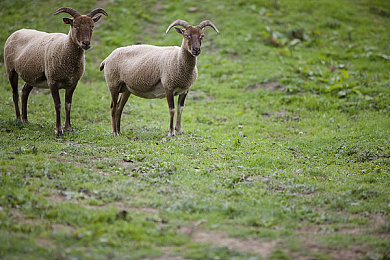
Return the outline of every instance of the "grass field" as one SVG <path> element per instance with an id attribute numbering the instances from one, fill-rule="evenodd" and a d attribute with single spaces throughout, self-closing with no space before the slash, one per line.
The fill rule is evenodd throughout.
<path id="1" fill-rule="evenodd" d="M 377 0 L 343 0 L 295 1 L 291 0 L 187 1 L 148 0 L 144 1 L 65 1 L 60 5 L 55 1 L 14 0 L 0 2 L 0 240 L 0 259 L 347 259 L 390 259 L 390 2 Z M 63 4 L 86 14 L 95 7 L 102 7 L 110 14 L 98 23 L 94 31 L 91 49 L 86 52 L 86 70 L 74 94 L 71 117 L 74 130 L 59 138 L 54 135 L 55 111 L 49 90 L 33 90 L 29 100 L 29 125 L 16 121 L 11 88 L 5 73 L 3 52 L 4 42 L 11 33 L 21 28 L 68 33 L 69 27 L 61 22 L 65 14 L 52 15 Z M 188 96 L 182 119 L 183 135 L 167 138 L 169 115 L 166 100 L 146 100 L 131 95 L 122 118 L 122 137 L 111 136 L 110 95 L 98 65 L 114 48 L 140 43 L 160 45 L 181 45 L 181 36 L 174 31 L 163 35 L 169 24 L 176 19 L 183 19 L 194 25 L 208 18 L 219 28 L 220 35 L 208 27 L 198 64 L 199 75 Z"/>

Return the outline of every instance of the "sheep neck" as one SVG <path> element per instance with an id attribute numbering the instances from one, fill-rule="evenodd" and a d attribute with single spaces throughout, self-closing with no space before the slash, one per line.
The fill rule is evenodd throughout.
<path id="1" fill-rule="evenodd" d="M 192 72 L 196 66 L 197 60 L 197 58 L 190 53 L 185 47 L 184 44 L 184 39 L 181 46 L 181 50 L 179 54 L 179 64 L 181 68 L 185 68 L 188 70 L 186 71 Z"/>
<path id="2" fill-rule="evenodd" d="M 82 58 L 84 54 L 84 50 L 76 43 L 74 39 L 73 34 L 72 28 L 70 28 L 68 35 L 68 41 L 66 44 L 68 51 L 72 52 L 72 56 L 73 56 L 77 57 L 78 55 L 81 59 Z"/>

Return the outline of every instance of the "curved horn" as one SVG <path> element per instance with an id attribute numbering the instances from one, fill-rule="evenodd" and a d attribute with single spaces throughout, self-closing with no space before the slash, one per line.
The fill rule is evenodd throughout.
<path id="1" fill-rule="evenodd" d="M 165 33 L 168 33 L 171 28 L 176 25 L 178 25 L 183 26 L 186 30 L 189 26 L 190 27 L 189 23 L 183 20 L 177 20 L 175 21 L 171 24 L 170 24 Z"/>
<path id="2" fill-rule="evenodd" d="M 55 15 L 61 13 L 61 12 L 65 12 L 69 14 L 73 17 L 75 18 L 79 16 L 80 16 L 80 12 L 79 14 L 75 9 L 67 7 L 62 7 L 55 11 L 54 15 L 55 13 Z"/>
<path id="3" fill-rule="evenodd" d="M 108 16 L 108 15 L 104 9 L 100 8 L 97 8 L 93 10 L 89 13 L 86 15 L 92 18 L 97 14 L 100 13 L 106 15 L 104 16 Z"/>
<path id="4" fill-rule="evenodd" d="M 207 26 L 209 26 L 213 28 L 218 34 L 219 32 L 215 25 L 209 20 L 204 20 L 206 21 L 203 21 L 197 26 L 202 29 Z"/>

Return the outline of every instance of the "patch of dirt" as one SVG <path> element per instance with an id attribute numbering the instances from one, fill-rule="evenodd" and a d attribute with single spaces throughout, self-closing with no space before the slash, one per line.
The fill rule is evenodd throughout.
<path id="1" fill-rule="evenodd" d="M 52 228 L 54 232 L 60 232 L 64 231 L 69 232 L 76 232 L 77 230 L 78 229 L 72 226 L 62 224 L 58 223 L 52 223 L 51 225 L 51 229 Z"/>
<path id="2" fill-rule="evenodd" d="M 192 237 L 196 242 L 200 242 L 210 244 L 210 243 L 215 244 L 221 246 L 225 246 L 232 250 L 238 251 L 242 251 L 257 254 L 264 258 L 268 258 L 268 257 L 276 248 L 279 243 L 280 242 L 276 240 L 272 241 L 261 241 L 253 239 L 249 239 L 241 240 L 236 238 L 228 237 L 227 234 L 221 231 L 213 231 L 209 232 L 195 232 Z"/>
<path id="3" fill-rule="evenodd" d="M 271 81 L 260 83 L 253 85 L 247 87 L 246 89 L 247 91 L 254 90 L 261 88 L 266 90 L 277 91 L 283 91 L 285 87 L 280 85 L 278 80 L 271 80 Z"/>
<path id="4" fill-rule="evenodd" d="M 206 221 L 200 221 L 196 222 L 189 226 L 184 226 L 179 228 L 178 232 L 186 234 L 192 238 L 196 242 L 204 243 L 209 244 L 214 244 L 220 246 L 225 246 L 231 250 L 244 252 L 257 254 L 263 258 L 267 258 L 276 248 L 280 242 L 278 240 L 270 241 L 263 241 L 252 239 L 241 239 L 230 237 L 225 232 L 221 231 L 210 231 L 206 232 L 198 229 L 201 224 Z"/>
<path id="5" fill-rule="evenodd" d="M 54 243 L 49 240 L 45 238 L 36 238 L 35 241 L 38 245 L 44 248 L 53 247 L 55 247 Z"/>
<path id="6" fill-rule="evenodd" d="M 315 242 L 315 240 L 310 236 L 303 236 L 305 237 L 300 237 L 300 240 L 304 243 L 302 244 L 312 252 L 326 253 L 332 256 L 331 259 L 347 260 L 352 259 L 357 259 L 363 255 L 367 252 L 362 246 L 358 246 L 358 245 L 348 248 L 342 248 L 332 249 L 324 247 Z"/>

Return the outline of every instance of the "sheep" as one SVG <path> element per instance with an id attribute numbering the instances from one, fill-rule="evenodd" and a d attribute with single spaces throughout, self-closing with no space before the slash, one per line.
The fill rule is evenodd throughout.
<path id="1" fill-rule="evenodd" d="M 25 82 L 22 92 L 21 104 L 22 106 L 22 114 L 21 121 L 27 123 L 27 102 L 29 94 L 34 87 L 39 88 L 49 88 L 53 99 L 56 113 L 56 121 L 55 132 L 58 137 L 63 135 L 60 115 L 61 103 L 59 93 L 59 89 L 65 89 L 65 108 L 66 112 L 65 129 L 71 132 L 70 113 L 73 93 L 79 80 L 84 73 L 85 65 L 85 58 L 84 51 L 90 48 L 90 42 L 94 25 L 102 16 L 97 14 L 108 15 L 104 9 L 100 8 L 96 8 L 86 15 L 82 15 L 74 9 L 67 7 L 62 7 L 55 11 L 54 15 L 64 12 L 69 14 L 74 18 L 63 18 L 63 22 L 70 25 L 70 29 L 68 34 L 58 33 L 49 33 L 28 29 L 22 29 L 15 32 L 6 40 L 4 51 L 5 68 L 13 91 L 13 98 L 17 120 L 20 120 L 18 84 L 19 75 Z"/>
<path id="2" fill-rule="evenodd" d="M 131 94 L 147 99 L 162 98 L 166 97 L 169 108 L 170 120 L 168 136 L 175 136 L 175 131 L 173 125 L 175 111 L 174 102 L 174 96 L 178 96 L 178 103 L 176 124 L 175 128 L 177 134 L 182 134 L 183 130 L 181 127 L 181 117 L 184 106 L 184 102 L 190 87 L 197 78 L 197 57 L 200 53 L 201 49 L 201 43 L 204 36 L 203 28 L 207 26 L 211 27 L 218 33 L 220 32 L 211 21 L 207 20 L 203 21 L 197 26 L 192 26 L 187 22 L 183 20 L 175 20 L 167 29 L 165 33 L 168 33 L 173 26 L 179 25 L 185 28 L 174 27 L 177 32 L 183 36 L 181 47 L 173 46 L 163 47 L 148 45 L 136 45 L 118 48 L 111 53 L 100 65 L 100 70 L 104 70 L 104 75 L 112 97 L 111 106 L 112 127 L 114 135 L 120 135 L 120 124 L 123 108 Z M 118 98 L 120 93 L 122 93 L 120 98 L 118 103 Z"/>

